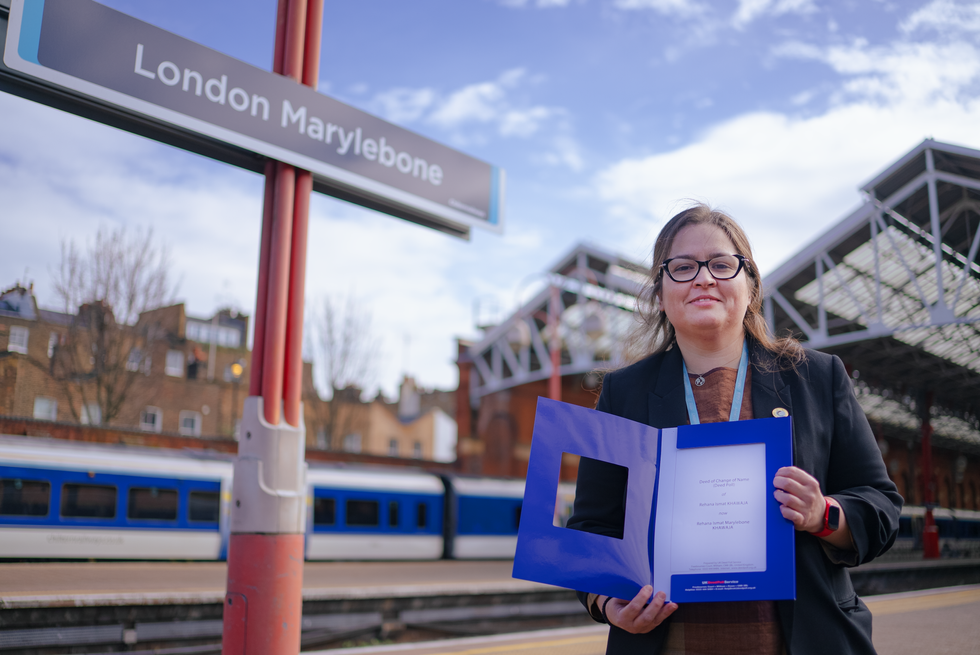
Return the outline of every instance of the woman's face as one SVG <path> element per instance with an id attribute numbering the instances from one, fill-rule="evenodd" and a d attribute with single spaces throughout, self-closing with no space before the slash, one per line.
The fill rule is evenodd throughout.
<path id="1" fill-rule="evenodd" d="M 749 304 L 749 282 L 745 268 L 734 278 L 729 280 L 715 280 L 709 273 L 706 267 L 701 267 L 696 278 L 690 281 L 677 283 L 664 273 L 660 300 L 670 322 L 681 339 L 723 339 L 734 338 L 743 332 L 743 320 Z M 668 258 L 687 258 L 704 262 L 716 256 L 738 254 L 733 243 L 721 229 L 713 225 L 697 224 L 682 228 L 676 235 Z"/>

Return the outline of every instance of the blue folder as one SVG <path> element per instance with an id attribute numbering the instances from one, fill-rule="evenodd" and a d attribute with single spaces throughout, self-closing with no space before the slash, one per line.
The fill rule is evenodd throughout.
<path id="1" fill-rule="evenodd" d="M 670 602 L 702 602 L 795 599 L 794 526 L 782 517 L 773 494 L 772 480 L 780 467 L 792 465 L 792 430 L 790 417 L 682 426 L 662 430 L 613 415 L 539 397 L 513 571 L 513 577 L 631 600 L 642 586 L 661 581 Z M 740 571 L 670 573 L 671 562 L 657 561 L 654 556 L 658 533 L 662 545 L 670 535 L 670 521 L 657 521 L 656 506 L 670 495 L 660 489 L 661 472 L 657 461 L 670 461 L 672 466 L 664 478 L 672 481 L 677 453 L 686 449 L 742 445 L 764 444 L 765 505 L 754 509 L 764 514 L 765 530 L 754 570 Z M 563 452 L 628 468 L 626 514 L 622 539 L 556 526 L 555 519 L 556 498 Z M 679 498 L 660 511 L 665 514 L 682 505 Z M 671 450 L 662 454 L 665 442 Z M 725 529 L 724 520 L 715 529 Z M 684 521 L 683 511 L 676 514 Z"/>

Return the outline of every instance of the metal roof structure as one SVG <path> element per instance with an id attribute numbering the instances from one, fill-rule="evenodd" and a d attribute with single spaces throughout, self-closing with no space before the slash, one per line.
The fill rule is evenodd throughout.
<path id="1" fill-rule="evenodd" d="M 889 433 L 913 441 L 919 438 L 922 393 L 932 392 L 933 443 L 980 454 L 980 214 L 980 151 L 926 140 L 860 189 L 866 195 L 865 203 L 764 278 L 764 310 L 774 334 L 792 333 L 807 346 L 841 356 L 855 377 L 855 393 L 870 419 L 889 425 Z M 647 268 L 591 246 L 579 245 L 547 270 L 546 287 L 468 350 L 477 372 L 469 391 L 474 405 L 483 395 L 550 377 L 548 312 L 551 286 L 560 289 L 561 375 L 581 374 L 621 363 L 621 344 L 633 324 L 638 295 L 648 275 Z"/>
<path id="2" fill-rule="evenodd" d="M 558 336 L 562 345 L 560 371 L 561 376 L 587 373 L 604 366 L 616 366 L 621 360 L 621 344 L 632 326 L 637 297 L 648 276 L 647 267 L 611 254 L 591 245 L 579 244 L 561 258 L 543 274 L 544 286 L 528 301 L 524 303 L 502 323 L 487 330 L 482 340 L 471 347 L 468 352 L 477 373 L 470 388 L 471 402 L 476 403 L 482 396 L 526 383 L 547 379 L 552 373 L 550 354 L 551 330 L 547 322 L 553 287 L 559 289 Z"/>
<path id="3" fill-rule="evenodd" d="M 866 202 L 764 279 L 766 318 L 775 333 L 795 333 L 807 346 L 839 355 L 854 371 L 858 397 L 870 417 L 896 427 L 906 426 L 910 439 L 918 429 L 922 392 L 933 392 L 934 441 L 980 452 L 980 268 L 977 257 L 980 240 L 980 151 L 926 140 L 861 188 Z"/>

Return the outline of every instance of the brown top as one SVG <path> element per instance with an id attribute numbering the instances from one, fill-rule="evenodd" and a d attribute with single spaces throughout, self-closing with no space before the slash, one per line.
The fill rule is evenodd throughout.
<path id="1" fill-rule="evenodd" d="M 724 422 L 728 420 L 730 414 L 737 376 L 737 371 L 733 369 L 720 367 L 703 374 L 705 382 L 702 386 L 696 386 L 695 381 L 699 376 L 695 374 L 689 374 L 691 384 L 701 423 Z M 752 411 L 751 392 L 752 366 L 748 366 L 740 411 L 739 420 L 748 420 L 754 418 Z"/>
<path id="2" fill-rule="evenodd" d="M 720 655 L 724 654 L 783 655 L 785 650 L 775 601 L 754 601 L 748 602 L 681 603 L 670 619 L 667 638 L 662 655 Z M 704 423 L 728 421 L 738 371 L 730 368 L 717 368 L 703 374 L 705 381 L 701 387 L 695 385 L 696 374 L 690 376 L 700 421 Z M 748 367 L 739 420 L 752 419 L 751 382 L 752 366 Z"/>

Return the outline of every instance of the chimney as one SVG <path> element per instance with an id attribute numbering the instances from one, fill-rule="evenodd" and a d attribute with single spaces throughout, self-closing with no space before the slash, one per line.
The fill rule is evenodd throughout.
<path id="1" fill-rule="evenodd" d="M 398 417 L 402 420 L 410 420 L 416 418 L 420 413 L 420 397 L 413 377 L 404 376 L 403 380 L 399 387 Z"/>

